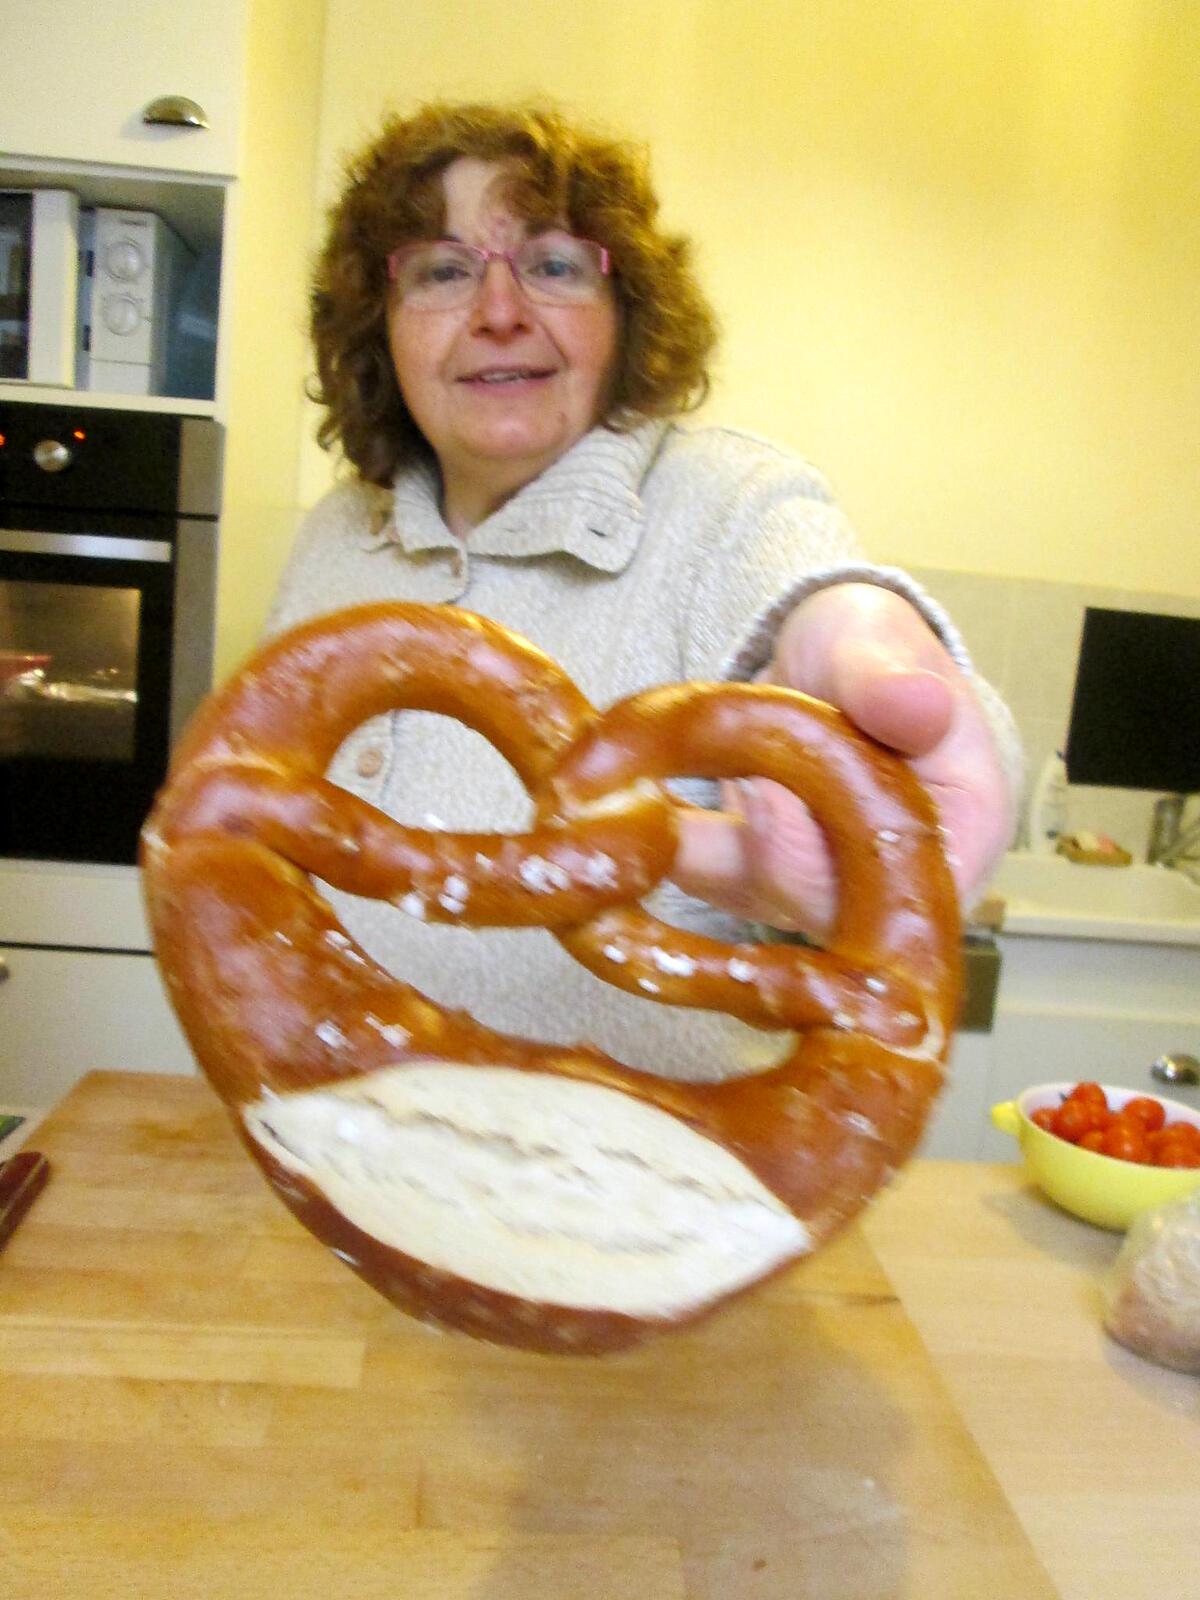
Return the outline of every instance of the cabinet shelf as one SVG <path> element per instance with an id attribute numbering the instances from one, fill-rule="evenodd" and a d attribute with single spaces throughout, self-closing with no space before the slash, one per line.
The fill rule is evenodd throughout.
<path id="1" fill-rule="evenodd" d="M 179 235 L 198 260 L 207 252 L 219 251 L 223 261 L 229 240 L 230 182 L 224 178 L 180 172 L 163 172 L 59 160 L 26 158 L 0 155 L 0 188 L 63 188 L 76 193 L 81 207 L 101 207 L 151 212 L 159 217 Z M 64 385 L 44 385 L 0 379 L 0 401 L 34 403 L 210 417 L 221 416 L 221 399 L 117 393 L 79 389 Z"/>
<path id="2" fill-rule="evenodd" d="M 73 407 L 84 409 L 113 409 L 134 412 L 150 412 L 214 418 L 217 414 L 217 402 L 210 400 L 154 395 L 120 394 L 17 382 L 0 382 L 0 401 Z"/>
<path id="3" fill-rule="evenodd" d="M 0 156 L 0 188 L 65 188 L 77 193 L 81 207 L 97 206 L 152 211 L 170 225 L 196 254 L 222 242 L 228 180 L 183 172 L 160 172 L 124 167 L 91 165 L 71 161 Z"/>

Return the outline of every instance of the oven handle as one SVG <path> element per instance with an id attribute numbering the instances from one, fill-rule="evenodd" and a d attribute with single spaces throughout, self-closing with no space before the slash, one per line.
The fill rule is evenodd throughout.
<path id="1" fill-rule="evenodd" d="M 168 563 L 172 560 L 172 547 L 170 542 L 89 534 L 54 533 L 38 530 L 0 529 L 0 552 L 28 553 Z"/>

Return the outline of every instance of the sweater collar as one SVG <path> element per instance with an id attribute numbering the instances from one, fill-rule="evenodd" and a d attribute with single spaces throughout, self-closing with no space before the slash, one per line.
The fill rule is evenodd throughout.
<path id="1" fill-rule="evenodd" d="M 645 522 L 640 487 L 669 425 L 656 419 L 624 434 L 599 426 L 466 536 L 468 554 L 520 558 L 565 551 L 599 570 L 613 574 L 626 568 L 636 551 Z M 392 517 L 382 536 L 398 544 L 408 554 L 444 548 L 461 553 L 463 546 L 441 519 L 437 473 L 424 464 L 400 472 L 395 481 Z"/>

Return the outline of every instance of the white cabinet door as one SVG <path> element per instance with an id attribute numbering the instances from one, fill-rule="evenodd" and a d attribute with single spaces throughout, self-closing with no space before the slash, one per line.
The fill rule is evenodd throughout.
<path id="1" fill-rule="evenodd" d="M 116 6 L 97 5 L 93 0 L 20 0 L 9 7 L 0 34 L 3 85 L 0 94 L 0 151 L 5 154 L 227 175 L 237 172 L 247 0 L 206 0 L 202 6 L 171 5 L 161 0 L 123 0 Z M 141 121 L 144 107 L 163 96 L 184 96 L 201 106 L 209 121 L 206 129 L 148 126 Z"/>
<path id="2" fill-rule="evenodd" d="M 179 1072 L 195 1072 L 193 1059 L 164 994 L 155 963 L 149 955 L 42 949 L 10 946 L 0 950 L 8 975 L 0 984 L 0 1103 L 33 1106 L 53 1105 L 85 1072 L 95 1069 Z"/>

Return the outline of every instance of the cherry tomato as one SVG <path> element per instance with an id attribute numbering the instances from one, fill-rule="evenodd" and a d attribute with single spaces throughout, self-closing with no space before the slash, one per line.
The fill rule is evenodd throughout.
<path id="1" fill-rule="evenodd" d="M 1187 1157 L 1200 1156 L 1200 1132 L 1192 1124 L 1180 1122 L 1165 1127 L 1150 1134 L 1149 1139 L 1152 1159 L 1156 1165 L 1191 1165 L 1190 1161 L 1166 1160 L 1167 1155 L 1177 1153 Z"/>
<path id="2" fill-rule="evenodd" d="M 1182 1141 L 1173 1135 L 1169 1126 L 1159 1130 L 1154 1130 L 1148 1136 L 1148 1143 L 1152 1160 L 1157 1164 L 1160 1153 L 1170 1146 L 1187 1147 Z"/>
<path id="3" fill-rule="evenodd" d="M 1106 1107 L 1102 1108 L 1090 1102 L 1085 1105 L 1091 1120 L 1091 1131 L 1104 1131 L 1112 1124 L 1116 1114 Z"/>
<path id="4" fill-rule="evenodd" d="M 1099 1105 L 1090 1100 L 1071 1102 L 1072 1108 L 1068 1124 L 1081 1130 L 1076 1141 L 1088 1132 L 1105 1130 L 1113 1119 L 1113 1113 L 1105 1106 Z"/>
<path id="5" fill-rule="evenodd" d="M 1072 1089 L 1066 1099 L 1072 1101 L 1077 1101 L 1093 1106 L 1099 1111 L 1105 1112 L 1109 1110 L 1105 1093 L 1101 1085 L 1095 1082 L 1087 1081 L 1078 1084 Z"/>
<path id="6" fill-rule="evenodd" d="M 1109 1107 L 1102 1086 L 1094 1082 L 1084 1082 L 1075 1086 L 1064 1099 L 1063 1104 L 1069 1104 L 1074 1108 L 1068 1119 L 1068 1126 L 1073 1129 L 1077 1126 L 1081 1131 L 1078 1138 L 1086 1131 L 1106 1128 L 1114 1115 Z"/>
<path id="7" fill-rule="evenodd" d="M 1052 1130 L 1056 1135 L 1073 1144 L 1078 1142 L 1093 1126 L 1094 1109 L 1085 1102 L 1067 1098 L 1053 1114 Z"/>
<path id="8" fill-rule="evenodd" d="M 1118 1116 L 1103 1133 L 1101 1149 L 1104 1153 L 1117 1159 L 1142 1163 L 1149 1162 L 1150 1149 L 1145 1131 L 1136 1120 L 1125 1121 Z"/>
<path id="9" fill-rule="evenodd" d="M 1200 1168 L 1200 1149 L 1193 1149 L 1177 1141 L 1166 1141 L 1154 1154 L 1154 1165 L 1165 1168 Z"/>
<path id="10" fill-rule="evenodd" d="M 1124 1117 L 1139 1121 L 1149 1133 L 1163 1128 L 1166 1116 L 1165 1109 L 1161 1103 L 1151 1097 L 1145 1096 L 1138 1096 L 1127 1102 L 1120 1114 Z"/>
<path id="11" fill-rule="evenodd" d="M 1105 1136 L 1105 1130 L 1098 1128 L 1093 1128 L 1085 1132 L 1079 1140 L 1079 1147 L 1097 1153 L 1103 1153 L 1103 1143 Z"/>

